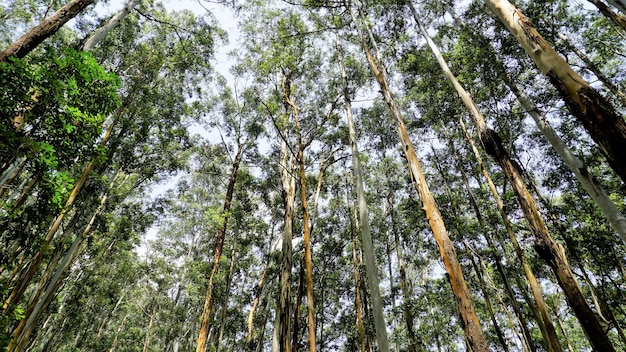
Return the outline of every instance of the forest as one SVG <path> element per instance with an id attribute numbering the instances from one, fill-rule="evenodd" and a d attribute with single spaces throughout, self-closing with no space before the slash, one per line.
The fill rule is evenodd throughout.
<path id="1" fill-rule="evenodd" d="M 626 351 L 626 0 L 285 0 L 0 0 L 0 343 L 0 350 L 11 352 L 140 351 L 404 352 L 443 351 L 603 352 Z"/>

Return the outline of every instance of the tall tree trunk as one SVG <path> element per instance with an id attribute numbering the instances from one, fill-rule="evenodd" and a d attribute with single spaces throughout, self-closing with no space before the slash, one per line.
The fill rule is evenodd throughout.
<path id="1" fill-rule="evenodd" d="M 484 297 L 486 306 L 499 341 L 504 351 L 509 351 L 508 345 L 500 328 L 493 309 L 485 284 L 485 280 L 483 276 L 483 272 L 473 258 L 478 257 L 482 265 L 484 262 L 464 238 L 463 244 L 470 257 L 471 262 L 479 282 L 479 286 Z M 457 203 L 452 196 L 452 191 L 447 180 L 446 174 L 441 167 L 441 161 L 438 157 L 434 147 L 431 145 L 435 167 L 444 183 L 445 189 L 449 200 L 452 206 L 453 216 L 453 227 L 460 235 L 460 221 L 456 211 L 461 211 Z M 486 230 L 480 212 L 474 211 L 479 222 L 483 236 L 486 240 L 489 247 L 494 252 L 495 262 L 499 273 L 504 271 L 501 267 L 501 259 Z M 509 291 L 511 300 L 515 299 L 506 276 L 502 275 L 503 282 Z M 489 272 L 485 269 L 485 273 Z M 473 203 L 470 198 L 470 203 Z"/>
<path id="2" fill-rule="evenodd" d="M 41 316 L 48 307 L 61 285 L 67 271 L 74 262 L 79 252 L 80 246 L 88 236 L 97 217 L 103 210 L 108 198 L 108 194 L 104 194 L 98 207 L 95 211 L 90 220 L 80 235 L 77 235 L 71 246 L 66 253 L 61 263 L 50 280 L 49 280 L 44 287 L 43 283 L 40 288 L 35 292 L 23 319 L 21 320 L 13 334 L 13 340 L 6 351 L 21 351 L 28 340 Z"/>
<path id="3" fill-rule="evenodd" d="M 515 80 L 510 77 L 502 61 L 498 60 L 491 44 L 486 40 L 484 36 L 465 24 L 446 1 L 444 3 L 446 10 L 454 19 L 456 23 L 472 33 L 477 40 L 477 45 L 487 49 L 492 52 L 496 69 L 501 73 L 501 77 L 505 83 L 513 93 L 524 109 L 533 119 L 539 129 L 575 176 L 585 190 L 595 202 L 614 229 L 621 237 L 626 242 L 626 219 L 598 182 L 590 175 L 582 161 L 571 151 L 548 122 L 546 117 L 539 107 L 536 106 Z"/>
<path id="4" fill-rule="evenodd" d="M 355 288 L 355 307 L 357 323 L 357 326 L 359 334 L 360 350 L 362 352 L 366 352 L 366 345 L 363 322 L 361 311 L 360 281 L 359 274 L 359 266 L 356 249 L 357 245 L 356 237 L 358 237 L 354 222 L 357 220 L 356 211 L 353 217 L 350 207 L 351 200 L 349 188 L 346 184 L 346 200 L 349 214 L 348 217 L 350 221 L 350 227 L 352 243 L 352 253 Z"/>
<path id="5" fill-rule="evenodd" d="M 221 344 L 223 336 L 225 319 L 228 309 L 228 305 L 232 280 L 234 273 L 234 264 L 237 259 L 236 256 L 236 246 L 237 242 L 236 239 L 233 243 L 230 257 L 231 261 L 228 272 L 226 280 L 226 286 L 225 295 L 226 299 L 224 299 L 220 320 L 218 333 L 215 351 L 218 352 L 221 350 Z M 237 230 L 234 237 L 237 238 L 238 236 L 238 232 Z"/>
<path id="6" fill-rule="evenodd" d="M 291 301 L 290 297 L 291 273 L 293 262 L 292 240 L 295 192 L 295 179 L 292 172 L 294 170 L 293 163 L 293 157 L 290 153 L 287 143 L 284 139 L 281 144 L 281 151 L 280 168 L 282 188 L 282 193 L 284 205 L 284 218 L 283 233 L 281 253 L 281 265 L 279 281 L 279 291 L 273 335 L 272 352 L 290 352 L 290 311 Z"/>
<path id="7" fill-rule="evenodd" d="M 626 150 L 626 120 L 615 111 L 614 107 L 577 74 L 569 65 L 543 38 L 536 30 L 529 19 L 520 12 L 516 7 L 506 0 L 483 0 L 500 19 L 516 38 L 544 75 L 546 75 L 565 101 L 571 112 L 585 128 L 604 154 L 609 164 L 621 179 L 626 183 L 626 154 L 622 151 Z"/>
<path id="8" fill-rule="evenodd" d="M 397 126 L 404 153 L 409 165 L 409 172 L 414 185 L 422 201 L 425 213 L 440 251 L 441 257 L 444 263 L 460 315 L 462 326 L 473 350 L 477 352 L 489 351 L 489 346 L 484 336 L 467 286 L 452 242 L 449 237 L 442 218 L 434 199 L 428 188 L 417 154 L 404 125 L 403 117 L 393 97 L 384 74 L 384 68 L 379 68 L 372 55 L 356 19 L 351 11 L 353 20 L 357 25 L 359 36 L 372 71 L 379 84 L 385 101 L 389 107 Z"/>
<path id="9" fill-rule="evenodd" d="M 614 351 L 613 346 L 601 327 L 578 285 L 565 256 L 564 250 L 552 239 L 546 226 L 537 209 L 536 204 L 523 181 L 519 167 L 509 156 L 503 147 L 500 139 L 496 132 L 488 128 L 481 114 L 476 105 L 451 72 L 438 49 L 419 20 L 413 5 L 408 2 L 419 28 L 438 61 L 446 77 L 454 87 L 468 109 L 471 116 L 479 131 L 480 139 L 486 152 L 500 165 L 505 175 L 515 191 L 525 217 L 535 237 L 535 248 L 540 256 L 551 266 L 561 287 L 564 291 L 572 308 L 586 331 L 593 346 L 604 351 Z M 549 335 L 550 348 L 555 351 L 562 351 L 556 332 L 548 316 L 544 316 L 544 323 Z"/>
<path id="10" fill-rule="evenodd" d="M 271 259 L 271 255 L 276 249 L 278 242 L 270 248 L 266 257 L 267 258 L 260 277 L 258 282 L 254 290 L 254 298 L 249 314 L 247 323 L 248 325 L 248 331 L 246 339 L 247 343 L 250 345 L 254 336 L 254 321 L 255 313 L 258 307 L 265 285 L 265 279 L 267 274 Z M 272 234 L 273 232 L 273 225 L 272 227 Z"/>
<path id="11" fill-rule="evenodd" d="M 521 310 L 502 263 L 502 258 L 491 238 L 475 197 L 471 189 L 468 178 L 464 170 L 459 156 L 452 140 L 451 136 L 447 135 L 449 148 L 451 149 L 461 175 L 461 177 L 467 193 L 469 202 L 473 209 L 479 224 L 480 228 L 489 247 L 493 250 L 496 269 L 501 278 L 505 288 L 506 292 L 510 299 L 511 305 L 520 323 L 523 337 L 523 346 L 526 351 L 534 351 L 535 349 L 532 343 L 532 338 L 526 320 L 525 315 Z M 547 340 L 547 334 L 543 325 L 541 316 L 537 313 L 538 311 L 533 302 L 528 299 L 526 294 L 523 295 L 529 307 L 535 316 L 543 336 Z M 515 241 L 515 236 L 507 216 L 502 209 L 501 215 L 504 219 L 505 227 Z M 498 232 L 494 231 L 497 240 L 503 251 L 506 247 L 502 238 Z M 525 286 L 520 283 L 516 274 L 515 276 L 518 282 L 519 290 L 523 293 L 525 292 Z M 478 158 L 481 171 L 484 167 L 482 163 Z M 540 295 L 539 299 L 543 301 L 543 299 Z M 533 275 L 531 270 L 530 275 Z"/>
<path id="12" fill-rule="evenodd" d="M 576 281 L 565 255 L 563 248 L 552 239 L 532 197 L 526 187 L 516 163 L 510 159 L 499 138 L 493 130 L 488 129 L 480 135 L 486 146 L 485 148 L 488 152 L 501 166 L 509 183 L 511 183 L 515 192 L 531 231 L 535 237 L 535 249 L 541 258 L 545 260 L 553 270 L 558 282 L 565 294 L 568 302 L 581 324 L 594 348 L 601 346 L 600 351 L 615 351 L 606 334 L 602 329 Z M 539 305 L 541 301 L 537 301 L 544 323 L 550 319 L 546 309 Z M 539 285 L 531 281 L 531 287 L 536 298 L 540 296 Z M 549 328 L 547 322 L 545 327 Z"/>
<path id="13" fill-rule="evenodd" d="M 83 10 L 88 6 L 95 2 L 95 0 L 72 0 L 56 12 L 51 16 L 43 20 L 41 24 L 31 29 L 7 47 L 4 51 L 0 53 L 0 62 L 6 62 L 9 57 L 13 56 L 18 58 L 22 58 L 28 54 L 47 38 L 54 34 L 57 30 Z"/>
<path id="14" fill-rule="evenodd" d="M 503 333 L 498 323 L 498 319 L 496 318 L 494 309 L 491 303 L 488 292 L 486 286 L 484 276 L 487 276 L 488 274 L 487 268 L 482 259 L 470 246 L 468 242 L 464 239 L 464 243 L 466 250 L 470 253 L 469 257 L 473 267 L 478 279 L 481 290 L 485 299 L 485 303 L 497 336 L 500 343 L 504 351 L 509 351 L 508 345 L 506 341 Z M 481 262 L 480 267 L 476 262 L 475 257 Z"/>
<path id="15" fill-rule="evenodd" d="M 303 213 L 303 234 L 304 256 L 306 284 L 307 304 L 307 321 L 308 329 L 309 351 L 316 352 L 315 323 L 315 312 L 313 292 L 312 267 L 312 260 L 310 231 L 309 214 L 307 198 L 307 190 L 304 155 L 305 144 L 302 138 L 302 133 L 300 125 L 298 109 L 294 102 L 291 99 L 291 85 L 288 81 L 283 87 L 283 93 L 285 101 L 291 108 L 295 123 L 297 132 L 298 146 L 297 159 L 299 166 L 301 204 Z"/>
<path id="16" fill-rule="evenodd" d="M 213 300 L 214 280 L 218 272 L 220 260 L 223 248 L 232 199 L 238 171 L 245 146 L 244 142 L 239 142 L 236 154 L 233 163 L 227 186 L 227 190 L 222 213 L 222 223 L 216 235 L 216 242 L 214 250 L 212 269 L 208 281 L 208 286 L 203 309 L 202 318 L 197 340 L 196 352 L 205 352 L 206 348 L 209 325 Z"/>
<path id="17" fill-rule="evenodd" d="M 297 286 L 296 295 L 296 301 L 294 309 L 293 320 L 291 352 L 297 352 L 299 346 L 300 326 L 300 309 L 302 302 L 302 298 L 304 294 L 305 282 L 305 267 L 304 260 L 300 260 L 300 267 Z"/>
<path id="18" fill-rule="evenodd" d="M 400 276 L 400 280 L 403 297 L 403 312 L 409 340 L 409 352 L 418 352 L 418 345 L 420 350 L 426 350 L 423 340 L 416 335 L 415 331 L 413 314 L 412 314 L 409 303 L 411 299 L 411 295 L 409 287 L 409 279 L 407 278 L 402 244 L 400 241 L 399 232 L 396 228 L 394 210 L 393 193 L 387 199 L 390 209 L 389 215 L 390 213 L 391 230 L 393 234 L 396 251 L 398 269 Z"/>
<path id="19" fill-rule="evenodd" d="M 119 25 L 121 21 L 125 19 L 130 13 L 142 0 L 129 0 L 124 6 L 122 10 L 117 13 L 111 18 L 105 24 L 94 31 L 85 42 L 82 47 L 82 51 L 90 51 L 105 38 L 108 33 Z"/>
<path id="20" fill-rule="evenodd" d="M 383 305 L 379 285 L 378 271 L 375 258 L 371 233 L 367 204 L 361 172 L 354 120 L 352 112 L 350 94 L 348 87 L 347 75 L 343 63 L 343 54 L 341 46 L 338 39 L 336 42 L 338 51 L 339 63 L 342 79 L 343 91 L 349 135 L 349 141 L 351 149 L 354 186 L 356 190 L 359 216 L 359 226 L 361 230 L 362 243 L 365 256 L 365 260 L 366 274 L 371 296 L 374 322 L 378 346 L 381 352 L 389 352 L 389 343 L 386 328 L 386 324 L 383 311 Z"/>
<path id="21" fill-rule="evenodd" d="M 143 348 L 143 352 L 148 352 L 150 349 L 151 337 L 153 328 L 157 313 L 158 313 L 159 309 L 161 295 L 160 291 L 156 298 L 155 306 L 154 306 L 151 315 L 150 313 L 150 318 L 149 323 L 144 341 Z"/>

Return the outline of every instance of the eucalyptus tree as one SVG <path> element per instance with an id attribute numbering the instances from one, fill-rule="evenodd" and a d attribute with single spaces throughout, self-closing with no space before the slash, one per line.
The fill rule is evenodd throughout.
<path id="1" fill-rule="evenodd" d="M 359 32 L 359 36 L 361 41 L 373 74 L 378 82 L 386 102 L 390 109 L 396 124 L 405 155 L 408 162 L 411 178 L 423 204 L 430 225 L 439 246 L 441 256 L 445 264 L 449 279 L 453 289 L 464 329 L 472 349 L 476 351 L 485 351 L 489 349 L 488 344 L 484 337 L 475 309 L 455 252 L 454 246 L 451 242 L 437 206 L 429 190 L 414 147 L 405 128 L 402 115 L 392 95 L 388 85 L 386 73 L 377 50 L 376 51 L 376 60 L 371 53 L 369 46 L 375 44 L 371 38 L 369 44 L 363 35 L 361 26 L 352 12 L 353 9 L 349 9 Z M 373 37 L 368 29 L 369 38 Z"/>
<path id="2" fill-rule="evenodd" d="M 0 53 L 0 62 L 7 62 L 10 57 L 22 58 L 28 54 L 46 39 L 52 35 L 57 31 L 66 23 L 73 18 L 87 7 L 95 2 L 95 0 L 72 0 L 59 9 L 51 16 L 45 19 L 37 26 L 29 30 L 19 38 L 12 43 Z"/>
<path id="3" fill-rule="evenodd" d="M 258 136 L 263 130 L 262 120 L 254 113 L 256 104 L 253 95 L 244 93 L 242 102 L 240 104 L 229 90 L 225 89 L 217 98 L 219 110 L 227 124 L 227 130 L 234 140 L 234 157 L 226 144 L 226 150 L 232 161 L 231 170 L 226 185 L 226 193 L 220 217 L 220 226 L 218 227 L 212 261 L 212 268 L 208 280 L 208 285 L 196 347 L 197 352 L 206 350 L 209 320 L 211 315 L 213 300 L 213 283 L 218 272 L 224 244 L 230 211 L 239 169 L 248 147 L 254 145 Z M 219 123 L 216 128 L 220 128 Z"/>
<path id="4" fill-rule="evenodd" d="M 626 122 L 616 111 L 612 105 L 571 68 L 569 64 L 547 43 L 534 27 L 528 18 L 509 2 L 505 0 L 486 0 L 485 2 L 511 32 L 519 42 L 538 67 L 548 78 L 560 94 L 572 113 L 586 129 L 601 149 L 609 164 L 621 179 L 626 183 L 626 161 L 620 155 L 620 151 L 626 149 Z"/>
<path id="5" fill-rule="evenodd" d="M 359 153 L 357 145 L 357 140 L 351 104 L 351 93 L 348 86 L 348 79 L 343 61 L 343 53 L 338 38 L 337 40 L 338 61 L 342 78 L 343 92 L 349 135 L 349 139 L 352 156 L 352 162 L 354 185 L 356 190 L 359 215 L 359 226 L 362 238 L 363 246 L 365 257 L 365 264 L 367 271 L 368 286 L 371 291 L 374 320 L 378 345 L 381 351 L 389 351 L 389 345 L 386 328 L 386 324 L 383 313 L 382 301 L 379 286 L 378 271 L 373 249 L 371 234 L 369 217 L 365 195 L 363 182 L 359 160 Z"/>

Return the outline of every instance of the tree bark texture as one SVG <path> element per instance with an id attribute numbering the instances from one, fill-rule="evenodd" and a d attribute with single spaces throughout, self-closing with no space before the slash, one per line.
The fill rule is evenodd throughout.
<path id="1" fill-rule="evenodd" d="M 571 112 L 585 128 L 601 150 L 611 167 L 622 180 L 626 182 L 626 127 L 625 119 L 615 111 L 614 107 L 577 74 L 563 58 L 547 43 L 534 27 L 529 19 L 507 0 L 483 0 L 500 19 L 516 38 L 541 71 L 555 87 L 569 108 Z"/>
<path id="2" fill-rule="evenodd" d="M 379 68 L 375 61 L 354 15 L 352 14 L 353 21 L 357 26 L 363 47 L 372 71 L 380 87 L 384 98 L 394 118 L 405 157 L 409 166 L 409 172 L 413 183 L 421 199 L 426 216 L 438 246 L 455 298 L 460 315 L 461 323 L 473 352 L 489 352 L 489 346 L 483 334 L 469 291 L 459 264 L 454 246 L 448 234 L 437 205 L 428 187 L 416 152 L 405 127 L 402 115 L 394 99 L 384 74 L 384 68 Z"/>
<path id="3" fill-rule="evenodd" d="M 54 34 L 61 27 L 67 22 L 73 18 L 87 7 L 95 2 L 95 0 L 72 0 L 56 12 L 51 16 L 43 20 L 41 24 L 31 29 L 7 47 L 4 51 L 0 53 L 0 62 L 6 62 L 9 57 L 13 56 L 21 59 L 33 50 L 47 38 Z"/>

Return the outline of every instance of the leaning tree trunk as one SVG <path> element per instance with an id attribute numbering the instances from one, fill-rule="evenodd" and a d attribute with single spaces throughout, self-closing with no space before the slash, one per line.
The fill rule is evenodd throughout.
<path id="1" fill-rule="evenodd" d="M 119 25 L 121 21 L 125 19 L 130 13 L 142 0 L 130 0 L 125 4 L 124 8 L 117 13 L 111 18 L 105 24 L 94 31 L 88 38 L 83 45 L 82 48 L 83 51 L 91 51 L 99 43 L 105 38 L 108 33 Z"/>
<path id="2" fill-rule="evenodd" d="M 422 201 L 424 210 L 436 241 L 452 288 L 460 315 L 461 323 L 473 351 L 478 352 L 489 351 L 489 346 L 484 336 L 466 283 L 457 258 L 453 243 L 449 237 L 436 203 L 428 187 L 416 152 L 405 127 L 402 115 L 394 99 L 384 74 L 384 68 L 379 68 L 372 55 L 355 16 L 351 13 L 353 22 L 357 24 L 360 39 L 372 71 L 380 87 L 385 101 L 389 107 L 395 121 L 403 150 L 409 166 L 409 172 L 413 183 Z"/>
<path id="3" fill-rule="evenodd" d="M 208 281 L 208 285 L 203 310 L 200 328 L 198 334 L 196 352 L 205 352 L 206 348 L 209 324 L 213 300 L 213 283 L 219 269 L 220 260 L 223 248 L 232 199 L 238 171 L 243 155 L 245 143 L 239 142 L 237 152 L 232 167 L 227 186 L 227 190 L 222 213 L 222 223 L 216 236 L 216 242 L 214 250 L 212 269 Z"/>
<path id="4" fill-rule="evenodd" d="M 507 74 L 504 63 L 496 58 L 494 64 L 500 73 L 503 80 L 516 97 L 520 104 L 524 109 L 533 119 L 541 132 L 549 142 L 553 148 L 572 172 L 581 185 L 594 201 L 617 233 L 626 241 L 626 219 L 598 182 L 588 172 L 585 165 L 567 146 L 548 122 L 543 112 L 531 100 L 524 92 L 514 79 Z M 490 50 L 495 58 L 495 52 L 491 46 L 482 34 L 478 33 L 464 23 L 447 2 L 443 2 L 446 10 L 454 19 L 457 24 L 469 31 L 476 37 L 479 45 Z"/>
<path id="5" fill-rule="evenodd" d="M 538 253 L 552 268 L 562 289 L 594 348 L 604 351 L 614 351 L 612 344 L 600 325 L 577 283 L 565 256 L 564 250 L 552 239 L 533 198 L 530 194 L 521 176 L 521 172 L 518 165 L 510 157 L 503 147 L 500 139 L 496 132 L 487 127 L 483 117 L 476 105 L 451 72 L 441 54 L 426 32 L 418 18 L 415 9 L 409 1 L 410 6 L 420 30 L 431 48 L 446 77 L 454 87 L 469 111 L 470 115 L 478 129 L 481 142 L 485 150 L 501 167 L 507 179 L 514 189 L 525 217 L 535 238 L 535 248 Z M 557 336 L 549 316 L 543 316 L 545 326 L 549 334 L 550 348 L 556 351 L 562 350 Z"/>
<path id="6" fill-rule="evenodd" d="M 31 29 L 7 47 L 4 51 L 0 53 L 0 62 L 6 62 L 9 57 L 13 56 L 21 59 L 33 50 L 47 38 L 54 34 L 61 27 L 67 22 L 73 18 L 87 7 L 95 2 L 95 0 L 73 0 L 54 13 L 53 15 L 43 20 L 41 24 Z"/>
<path id="7" fill-rule="evenodd" d="M 614 107 L 573 70 L 567 62 L 550 46 L 536 30 L 529 19 L 520 12 L 516 7 L 506 0 L 484 0 L 516 38 L 541 71 L 555 87 L 568 106 L 572 114 L 578 119 L 602 151 L 611 167 L 622 180 L 626 182 L 626 128 L 624 118 L 615 111 Z"/>
<path id="8" fill-rule="evenodd" d="M 386 328 L 386 324 L 383 312 L 383 305 L 379 285 L 378 270 L 374 253 L 367 204 L 361 172 L 359 160 L 359 154 L 356 137 L 356 132 L 352 113 L 350 93 L 348 89 L 347 75 L 343 63 L 343 54 L 341 46 L 337 38 L 337 44 L 339 63 L 342 78 L 343 90 L 349 134 L 349 143 L 351 148 L 354 185 L 356 191 L 362 242 L 365 258 L 366 274 L 372 301 L 373 316 L 378 346 L 381 352 L 389 352 L 389 343 Z"/>
<path id="9" fill-rule="evenodd" d="M 478 108 L 469 95 L 461 85 L 451 71 L 436 45 L 429 36 L 426 30 L 418 17 L 417 12 L 411 2 L 407 1 L 419 29 L 439 64 L 446 78 L 457 92 L 459 96 L 468 109 L 473 120 L 478 127 L 480 131 L 486 131 L 487 127 Z M 547 314 L 542 316 L 543 324 L 547 333 L 547 346 L 549 351 L 561 352 L 560 344 L 550 318 Z M 506 167 L 502 166 L 503 170 Z"/>

